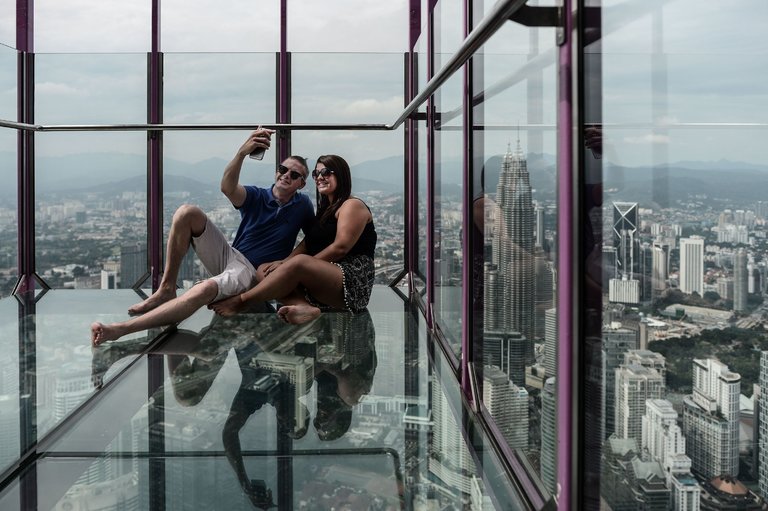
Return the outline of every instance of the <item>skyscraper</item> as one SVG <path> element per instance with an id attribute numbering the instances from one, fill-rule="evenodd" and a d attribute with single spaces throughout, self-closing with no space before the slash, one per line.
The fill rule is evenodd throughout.
<path id="1" fill-rule="evenodd" d="M 703 296 L 704 254 L 704 238 L 697 236 L 692 236 L 691 238 L 680 238 L 680 278 L 679 287 L 681 291 L 689 294 L 695 292 Z"/>
<path id="2" fill-rule="evenodd" d="M 700 507 L 701 488 L 691 473 L 691 460 L 685 453 L 686 443 L 681 430 L 677 423 L 678 415 L 669 401 L 658 399 L 646 401 L 646 412 L 642 419 L 642 447 L 652 459 L 658 461 L 662 466 L 667 479 L 667 486 L 671 491 L 672 509 L 697 511 Z"/>
<path id="3" fill-rule="evenodd" d="M 517 449 L 528 449 L 528 431 L 529 427 L 528 406 L 528 394 L 525 389 L 510 382 L 506 374 L 495 366 L 486 366 L 483 371 L 483 397 L 486 407 L 495 421 L 510 448 Z"/>
<path id="4" fill-rule="evenodd" d="M 747 307 L 748 279 L 747 264 L 747 255 L 746 251 L 742 249 L 738 249 L 734 258 L 734 293 L 733 308 L 734 312 L 744 312 Z"/>
<path id="5" fill-rule="evenodd" d="M 121 246 L 120 265 L 120 287 L 124 289 L 129 289 L 145 275 L 148 271 L 147 247 L 145 243 L 135 243 Z"/>
<path id="6" fill-rule="evenodd" d="M 553 307 L 554 289 L 555 289 L 552 264 L 547 260 L 546 255 L 540 247 L 536 247 L 535 264 L 535 272 L 536 276 L 535 289 L 535 335 L 537 339 L 542 339 L 545 334 L 545 312 Z"/>
<path id="7" fill-rule="evenodd" d="M 617 251 L 617 272 L 619 276 L 626 275 L 630 278 L 633 278 L 636 271 L 637 257 L 636 239 L 638 227 L 638 203 L 634 202 L 613 202 L 613 245 Z"/>
<path id="8" fill-rule="evenodd" d="M 759 410 L 758 422 L 759 434 L 759 448 L 758 452 L 759 460 L 759 492 L 764 499 L 768 499 L 768 351 L 762 351 L 760 361 L 759 384 L 761 389 L 758 408 Z"/>
<path id="9" fill-rule="evenodd" d="M 496 201 L 498 209 L 494 232 L 494 240 L 493 257 L 502 281 L 501 301 L 495 303 L 500 309 L 502 330 L 506 332 L 512 331 L 519 332 L 525 337 L 529 345 L 526 355 L 526 364 L 533 363 L 533 341 L 535 334 L 535 276 L 534 253 L 534 210 L 532 200 L 532 194 L 526 160 L 518 141 L 517 150 L 513 153 L 508 150 L 503 159 L 496 195 Z"/>
<path id="10" fill-rule="evenodd" d="M 556 495 L 556 466 L 557 460 L 556 437 L 557 432 L 556 427 L 556 400 L 555 396 L 556 386 L 556 379 L 549 377 L 545 383 L 541 395 L 541 430 L 540 473 L 542 481 L 547 489 L 552 495 Z"/>
<path id="11" fill-rule="evenodd" d="M 616 369 L 625 361 L 625 355 L 628 351 L 638 349 L 638 339 L 637 332 L 615 325 L 603 327 L 602 336 L 602 360 L 604 391 L 601 408 L 604 414 L 602 419 L 604 426 L 603 431 L 604 439 L 616 431 L 615 426 L 616 382 Z"/>
<path id="12" fill-rule="evenodd" d="M 685 397 L 683 403 L 683 432 L 687 440 L 686 452 L 691 459 L 693 470 L 707 478 L 711 478 L 723 475 L 738 476 L 739 430 L 740 409 L 739 402 L 741 376 L 737 373 L 731 372 L 727 366 L 714 359 L 693 359 L 693 394 Z"/>
<path id="13" fill-rule="evenodd" d="M 653 243 L 652 254 L 652 291 L 654 295 L 659 293 L 665 289 L 667 280 L 669 276 L 669 253 L 670 255 L 669 245 L 659 241 Z"/>
<path id="14" fill-rule="evenodd" d="M 557 349 L 557 312 L 556 307 L 545 311 L 544 354 L 544 366 L 547 378 L 556 376 L 556 371 L 557 361 L 556 357 Z"/>

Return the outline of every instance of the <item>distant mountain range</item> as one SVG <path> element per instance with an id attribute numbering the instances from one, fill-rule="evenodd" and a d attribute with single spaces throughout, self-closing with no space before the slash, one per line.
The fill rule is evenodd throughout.
<path id="1" fill-rule="evenodd" d="M 630 200 L 648 204 L 666 206 L 677 200 L 697 195 L 742 200 L 765 200 L 768 183 L 768 166 L 735 161 L 682 161 L 659 167 L 626 167 L 604 163 L 605 191 L 614 200 Z M 38 158 L 36 186 L 39 193 L 74 190 L 113 191 L 146 191 L 145 175 L 146 159 L 139 155 L 114 153 L 91 153 Z M 218 190 L 222 170 L 228 161 L 215 157 L 194 164 L 168 158 L 164 162 L 165 192 L 187 191 L 194 194 Z M 391 193 L 402 190 L 403 174 L 403 158 L 397 156 L 376 160 L 370 160 L 352 166 L 354 190 L 362 192 L 376 190 Z M 528 168 L 536 199 L 551 199 L 555 198 L 556 169 L 554 156 L 546 154 L 528 154 Z M 444 196 L 459 198 L 461 187 L 461 160 L 455 159 L 440 162 L 440 193 Z M 266 185 L 272 182 L 272 170 L 269 164 L 246 162 L 241 179 L 248 184 Z M 477 165 L 484 169 L 484 190 L 495 194 L 502 158 L 500 153 Z M 0 179 L 5 184 L 15 182 L 16 168 L 16 154 L 9 152 L 0 152 Z M 0 186 L 0 195 L 15 195 L 15 186 Z M 313 193 L 314 183 L 310 180 L 305 191 Z M 418 185 L 422 194 L 425 190 L 425 182 Z"/>

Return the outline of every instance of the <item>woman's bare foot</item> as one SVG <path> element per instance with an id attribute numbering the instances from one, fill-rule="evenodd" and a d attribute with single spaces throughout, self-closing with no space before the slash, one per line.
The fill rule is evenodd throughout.
<path id="1" fill-rule="evenodd" d="M 280 308 L 277 312 L 278 318 L 287 323 L 292 324 L 301 324 L 306 323 L 315 319 L 321 315 L 321 311 L 319 308 L 308 305 L 288 305 Z"/>
<path id="2" fill-rule="evenodd" d="M 115 340 L 121 337 L 123 333 L 119 327 L 112 325 L 105 325 L 99 322 L 95 322 L 91 324 L 91 341 L 93 345 L 98 345 L 106 341 Z"/>
<path id="3" fill-rule="evenodd" d="M 129 315 L 136 315 L 143 314 L 175 298 L 176 298 L 176 290 L 163 288 L 162 287 L 141 303 L 131 306 L 128 310 Z"/>

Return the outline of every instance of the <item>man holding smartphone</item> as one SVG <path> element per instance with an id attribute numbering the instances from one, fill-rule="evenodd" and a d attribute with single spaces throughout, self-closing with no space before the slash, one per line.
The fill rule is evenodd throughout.
<path id="1" fill-rule="evenodd" d="M 128 333 L 182 321 L 204 305 L 244 292 L 249 289 L 275 265 L 269 264 L 286 258 L 293 250 L 299 229 L 306 232 L 314 219 L 314 208 L 308 196 L 297 192 L 305 186 L 308 173 L 306 160 L 299 156 L 292 156 L 283 161 L 276 170 L 274 184 L 269 188 L 241 185 L 240 174 L 245 156 L 268 150 L 274 130 L 259 128 L 252 132 L 225 168 L 220 189 L 241 214 L 241 222 L 231 247 L 223 234 L 199 207 L 192 205 L 183 205 L 175 212 L 168 238 L 165 267 L 160 286 L 150 297 L 127 310 L 132 315 L 140 315 L 125 322 L 106 325 L 97 322 L 91 325 L 91 340 L 93 344 L 116 339 Z M 180 263 L 191 245 L 212 277 L 198 283 L 180 297 L 176 297 L 176 284 Z"/>

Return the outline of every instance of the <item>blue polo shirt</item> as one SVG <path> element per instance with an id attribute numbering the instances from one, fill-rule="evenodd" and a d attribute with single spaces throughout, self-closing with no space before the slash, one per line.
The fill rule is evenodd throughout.
<path id="1" fill-rule="evenodd" d="M 281 206 L 272 194 L 272 190 L 253 186 L 245 186 L 247 195 L 245 201 L 240 207 L 241 221 L 232 246 L 239 251 L 256 267 L 263 263 L 283 259 L 293 250 L 299 230 L 307 231 L 314 219 L 314 209 L 311 201 L 307 195 L 297 192 L 289 202 Z"/>

